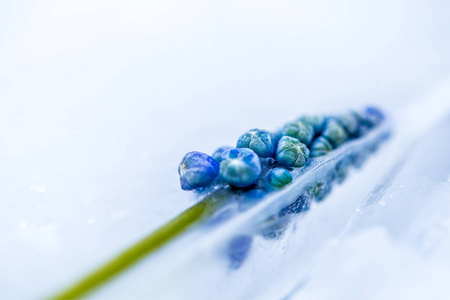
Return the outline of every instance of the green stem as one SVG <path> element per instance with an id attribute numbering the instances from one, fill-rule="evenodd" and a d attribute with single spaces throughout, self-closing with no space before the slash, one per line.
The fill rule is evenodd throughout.
<path id="1" fill-rule="evenodd" d="M 143 258 L 156 250 L 177 236 L 184 231 L 191 225 L 208 216 L 218 209 L 226 198 L 226 191 L 223 189 L 214 193 L 202 201 L 191 207 L 155 231 L 102 266 L 62 292 L 50 298 L 55 300 L 60 299 L 71 299 L 83 297 L 136 263 Z"/>

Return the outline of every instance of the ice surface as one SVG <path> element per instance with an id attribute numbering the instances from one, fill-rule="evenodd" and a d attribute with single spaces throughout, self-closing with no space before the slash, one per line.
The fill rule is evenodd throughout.
<path id="1" fill-rule="evenodd" d="M 274 129 L 303 113 L 333 111 L 373 103 L 387 109 L 395 116 L 408 109 L 412 101 L 448 75 L 450 44 L 444 37 L 449 34 L 448 1 L 424 1 L 411 4 L 406 1 L 303 1 L 259 2 L 255 10 L 255 1 L 232 1 L 228 4 L 208 1 L 135 1 L 131 3 L 95 0 L 70 2 L 46 1 L 0 1 L 0 299 L 12 299 L 45 297 L 83 275 L 194 203 L 192 197 L 179 189 L 177 166 L 185 152 L 196 150 L 211 153 L 217 146 L 234 143 L 241 133 L 255 127 Z M 323 244 L 336 235 L 360 203 L 382 177 L 387 156 L 405 147 L 399 142 L 374 158 L 347 183 L 333 192 L 333 196 L 297 225 L 315 227 L 327 225 L 316 245 Z M 294 290 L 304 274 L 283 273 L 277 266 L 287 262 L 298 262 L 295 248 L 285 258 L 283 250 L 288 239 L 274 246 L 261 238 L 252 242 L 261 254 L 251 255 L 229 282 L 204 294 L 229 291 L 253 293 L 267 286 L 267 297 Z M 201 293 L 208 282 L 202 286 L 191 284 L 204 279 L 203 273 L 212 275 L 211 282 L 228 269 L 208 263 L 209 252 L 199 252 L 200 260 L 181 272 L 165 259 L 156 270 L 177 276 L 166 276 L 166 293 L 183 293 L 174 286 Z M 155 276 L 153 263 L 139 266 L 104 290 L 105 296 L 147 295 L 149 280 Z M 423 126 L 416 118 L 432 121 L 445 108 L 437 101 L 421 101 L 401 127 Z M 264 276 L 252 285 L 250 278 L 259 272 L 288 277 L 283 290 Z M 421 128 L 397 134 L 408 142 Z M 309 261 L 315 252 L 309 247 L 298 264 Z M 297 231 L 300 239 L 307 239 L 315 233 Z M 210 261 L 216 262 L 217 256 L 213 250 Z M 439 101 L 448 104 L 448 97 Z"/>

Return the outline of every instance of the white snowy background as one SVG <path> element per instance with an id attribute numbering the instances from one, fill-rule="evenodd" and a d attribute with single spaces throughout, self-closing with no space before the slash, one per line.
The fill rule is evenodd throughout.
<path id="1" fill-rule="evenodd" d="M 210 153 L 218 146 L 234 143 L 241 133 L 255 127 L 274 129 L 300 114 L 359 107 L 368 103 L 377 104 L 389 111 L 395 120 L 417 101 L 426 104 L 405 121 L 426 126 L 425 135 L 434 134 L 435 148 L 418 150 L 415 160 L 431 155 L 431 169 L 422 168 L 428 179 L 423 181 L 406 171 L 399 173 L 398 185 L 414 184 L 419 191 L 395 189 L 390 194 L 400 194 L 390 210 L 377 212 L 374 217 L 355 222 L 354 228 L 343 234 L 345 241 L 326 249 L 306 285 L 293 291 L 290 297 L 302 299 L 435 299 L 450 292 L 441 279 L 448 277 L 450 232 L 448 151 L 434 151 L 448 148 L 450 124 L 439 135 L 429 120 L 448 117 L 450 61 L 450 2 L 444 0 L 414 1 L 266 1 L 175 1 L 22 1 L 2 0 L 0 4 L 0 299 L 30 299 L 48 296 L 139 239 L 193 203 L 193 197 L 179 189 L 177 166 L 185 152 L 195 150 Z M 327 201 L 338 203 L 340 199 L 352 198 L 353 210 L 362 202 L 375 184 L 377 168 L 371 165 L 359 172 L 366 177 L 351 179 Z M 418 136 L 413 128 L 401 123 L 399 132 L 412 139 L 392 144 L 393 153 L 380 151 L 377 161 L 381 164 Z M 439 236 L 430 240 L 444 243 L 426 251 L 414 243 L 421 233 Z M 427 214 L 415 210 L 413 216 L 399 213 L 409 203 L 419 203 L 431 198 Z M 322 206 L 323 213 L 333 214 L 335 206 Z M 356 182 L 367 187 L 352 194 Z M 391 220 L 413 224 L 408 229 Z M 376 282 L 381 278 L 388 278 L 389 283 Z M 427 282 L 418 274 L 427 274 Z"/>

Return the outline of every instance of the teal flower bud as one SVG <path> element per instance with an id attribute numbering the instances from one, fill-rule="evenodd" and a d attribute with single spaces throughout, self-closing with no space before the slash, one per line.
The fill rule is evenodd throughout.
<path id="1" fill-rule="evenodd" d="M 344 128 L 335 120 L 331 119 L 326 122 L 325 128 L 322 134 L 323 138 L 324 137 L 336 148 L 345 142 L 348 138 L 348 134 Z"/>
<path id="2" fill-rule="evenodd" d="M 273 135 L 269 131 L 265 130 L 253 129 L 244 134 L 238 139 L 236 147 L 239 148 L 249 148 L 253 150 L 257 155 L 264 158 L 273 156 L 275 152 L 275 139 Z"/>
<path id="3" fill-rule="evenodd" d="M 292 137 L 297 139 L 301 142 L 306 145 L 309 145 L 314 137 L 315 134 L 314 129 L 312 125 L 308 123 L 300 121 L 294 121 L 296 122 L 291 122 L 286 124 L 283 128 L 282 131 L 282 135 Z"/>
<path id="4" fill-rule="evenodd" d="M 359 136 L 360 123 L 360 119 L 358 115 L 354 112 L 350 111 L 343 114 L 339 115 L 335 117 L 336 119 L 348 133 L 350 136 L 355 137 Z"/>
<path id="5" fill-rule="evenodd" d="M 179 166 L 178 171 L 180 178 L 181 188 L 184 190 L 190 190 L 198 188 L 205 187 L 212 183 L 217 176 L 219 172 L 219 163 L 208 155 L 200 152 L 193 151 L 186 154 L 182 160 Z"/>
<path id="6" fill-rule="evenodd" d="M 220 175 L 229 184 L 236 187 L 247 187 L 255 183 L 261 175 L 261 163 L 259 158 L 253 150 L 246 148 L 241 148 L 237 149 L 230 149 L 225 151 L 222 156 L 223 160 L 220 164 Z"/>
<path id="7" fill-rule="evenodd" d="M 313 141 L 310 152 L 310 156 L 313 157 L 317 157 L 322 156 L 327 154 L 334 149 L 333 148 L 333 147 L 329 141 L 325 138 L 321 136 L 320 136 Z"/>
<path id="8" fill-rule="evenodd" d="M 309 124 L 313 126 L 315 133 L 316 136 L 321 134 L 323 130 L 325 123 L 325 117 L 322 115 L 305 115 L 301 117 L 298 120 Z"/>
<path id="9" fill-rule="evenodd" d="M 281 188 L 292 182 L 293 178 L 289 171 L 283 168 L 277 168 L 270 170 L 266 176 L 266 181 L 270 188 L 274 188 L 276 189 Z"/>
<path id="10" fill-rule="evenodd" d="M 310 152 L 306 145 L 300 142 L 298 139 L 287 136 L 283 136 L 285 137 L 281 138 L 278 144 L 276 155 L 276 158 L 279 163 L 286 167 L 303 167 L 306 163 L 309 157 Z"/>
<path id="11" fill-rule="evenodd" d="M 370 107 L 366 107 L 363 113 L 363 123 L 369 128 L 375 127 L 385 119 L 385 116 L 383 112 L 379 109 L 378 108 L 369 106 Z"/>

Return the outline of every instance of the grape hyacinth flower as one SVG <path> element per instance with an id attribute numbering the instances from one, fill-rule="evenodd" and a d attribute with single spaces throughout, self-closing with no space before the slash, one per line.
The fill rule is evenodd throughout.
<path id="1" fill-rule="evenodd" d="M 259 156 L 264 158 L 273 156 L 275 152 L 275 139 L 273 135 L 269 131 L 265 130 L 254 129 L 249 131 L 244 134 L 238 139 L 236 147 L 239 148 L 249 148 L 255 152 Z"/>
<path id="2" fill-rule="evenodd" d="M 83 278 L 56 295 L 51 299 L 67 299 L 80 298 L 100 287 L 149 255 L 153 255 L 163 247 L 178 238 L 182 249 L 196 243 L 203 234 L 215 234 L 210 230 L 206 232 L 205 228 L 218 227 L 225 223 L 231 224 L 234 218 L 245 211 L 255 207 L 231 226 L 240 226 L 241 233 L 225 240 L 223 233 L 215 243 L 225 241 L 221 254 L 228 259 L 230 269 L 239 269 L 249 256 L 255 234 L 261 235 L 265 239 L 279 239 L 294 220 L 291 215 L 303 213 L 309 209 L 312 201 L 319 202 L 324 200 L 336 183 L 340 183 L 345 179 L 351 168 L 359 167 L 369 155 L 391 135 L 391 124 L 381 111 L 370 106 L 361 112 L 322 117 L 305 116 L 272 134 L 273 142 L 266 143 L 264 139 L 270 140 L 270 133 L 264 130 L 252 130 L 238 141 L 238 146 L 243 148 L 220 147 L 212 156 L 198 152 L 191 152 L 185 155 L 178 168 L 182 190 L 200 189 L 195 192 L 199 200 L 184 211 Z M 307 164 L 309 156 L 313 157 L 327 155 L 324 159 L 312 160 Z M 331 150 L 343 143 L 347 143 L 339 149 Z M 224 227 L 225 233 L 230 231 L 228 227 Z M 186 238 L 179 239 L 183 234 Z"/>
<path id="3" fill-rule="evenodd" d="M 219 163 L 208 155 L 197 151 L 193 151 L 186 154 L 182 160 L 179 166 L 178 171 L 180 178 L 181 188 L 184 190 L 190 190 L 198 188 L 205 187 L 212 183 L 219 173 Z"/>
<path id="4" fill-rule="evenodd" d="M 336 148 L 345 142 L 348 138 L 348 134 L 344 128 L 335 120 L 331 119 L 326 122 L 325 128 L 322 134 L 323 138 L 324 137 Z"/>
<path id="5" fill-rule="evenodd" d="M 255 183 L 261 175 L 261 163 L 259 158 L 253 150 L 246 148 L 241 148 L 237 149 L 232 149 L 226 150 L 223 154 L 223 159 L 220 165 L 220 175 L 229 184 L 236 187 L 248 187 Z"/>
<path id="6" fill-rule="evenodd" d="M 267 183 L 271 188 L 275 188 L 276 189 L 281 188 L 292 182 L 293 178 L 289 171 L 283 168 L 276 168 L 271 170 L 270 170 L 268 174 L 266 176 Z"/>
<path id="7" fill-rule="evenodd" d="M 314 137 L 315 133 L 314 131 L 314 127 L 310 124 L 305 122 L 299 121 L 294 121 L 296 122 L 291 122 L 286 124 L 283 128 L 282 131 L 282 135 L 292 137 L 297 139 L 301 142 L 306 145 L 309 145 Z"/>
<path id="8" fill-rule="evenodd" d="M 277 159 L 279 163 L 286 167 L 303 167 L 306 163 L 309 157 L 310 152 L 306 145 L 300 142 L 298 139 L 287 136 L 283 136 L 285 137 L 281 138 L 278 144 L 276 155 L 276 159 Z"/>
<path id="9" fill-rule="evenodd" d="M 329 141 L 325 138 L 321 136 L 320 136 L 314 140 L 311 146 L 310 155 L 312 157 L 317 157 L 322 156 L 327 154 L 334 149 L 333 148 L 333 147 Z"/>
<path id="10" fill-rule="evenodd" d="M 188 153 L 179 167 L 180 180 L 183 190 L 189 190 L 204 187 L 215 183 L 217 178 L 236 188 L 247 188 L 260 189 L 269 192 L 282 187 L 292 180 L 291 168 L 300 168 L 305 166 L 309 157 L 317 157 L 326 155 L 339 146 L 351 140 L 362 136 L 385 119 L 384 113 L 375 107 L 366 107 L 362 112 L 349 110 L 337 115 L 304 115 L 295 121 L 289 122 L 280 130 L 274 133 L 259 129 L 253 129 L 243 134 L 237 141 L 236 148 L 225 146 L 218 148 L 210 157 L 205 154 L 197 152 Z M 358 167 L 364 159 L 364 154 L 353 153 L 353 164 Z M 339 171 L 343 164 L 337 164 L 335 177 L 345 177 L 345 170 Z M 369 150 L 376 149 L 377 143 L 367 146 Z M 210 160 L 213 159 L 220 165 L 217 172 L 217 165 Z"/>

